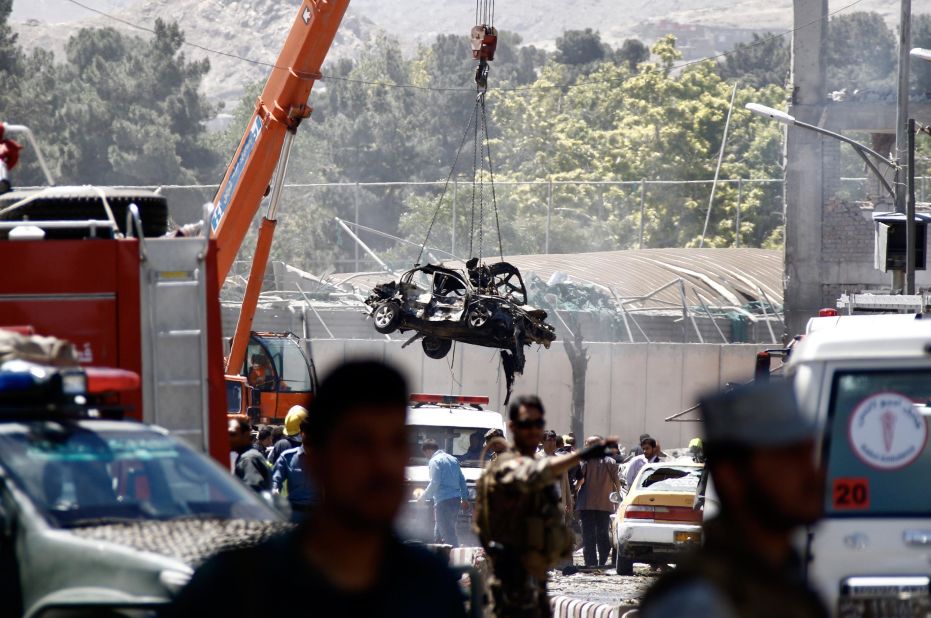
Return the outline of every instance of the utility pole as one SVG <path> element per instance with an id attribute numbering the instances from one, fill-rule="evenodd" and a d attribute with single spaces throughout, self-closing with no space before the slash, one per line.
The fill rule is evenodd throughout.
<path id="1" fill-rule="evenodd" d="M 911 0 L 901 0 L 898 72 L 897 103 L 895 135 L 896 135 L 895 145 L 896 149 L 894 160 L 897 166 L 895 178 L 895 212 L 905 213 L 906 203 L 906 165 L 908 154 L 908 134 L 909 102 L 910 34 Z"/>
<path id="2" fill-rule="evenodd" d="M 909 98 L 910 32 L 911 0 L 900 0 L 899 52 L 896 124 L 895 130 L 896 140 L 895 144 L 896 150 L 894 159 L 896 166 L 894 183 L 895 191 L 895 212 L 904 214 L 906 210 L 907 196 L 907 186 L 906 182 L 908 153 L 908 138 Z M 900 270 L 894 270 L 892 286 L 894 291 L 906 291 L 905 271 Z M 907 226 L 912 222 L 906 221 Z"/>
<path id="3" fill-rule="evenodd" d="M 916 240 L 917 232 L 915 218 L 915 144 L 916 122 L 913 118 L 908 120 L 908 158 L 907 173 L 908 185 L 906 211 L 906 286 L 905 293 L 912 296 L 916 293 L 915 279 L 916 261 Z"/>

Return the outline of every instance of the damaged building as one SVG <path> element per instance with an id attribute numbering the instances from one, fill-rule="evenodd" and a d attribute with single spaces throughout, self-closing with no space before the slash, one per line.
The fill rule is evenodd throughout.
<path id="1" fill-rule="evenodd" d="M 643 343 L 656 342 L 693 343 L 781 343 L 784 330 L 782 307 L 783 268 L 781 251 L 743 248 L 739 249 L 653 249 L 567 254 L 513 256 L 506 259 L 522 272 L 528 304 L 545 311 L 558 339 L 564 339 L 578 327 L 586 341 Z M 373 272 L 332 274 L 322 278 L 278 262 L 269 269 L 255 320 L 255 330 L 290 331 L 310 339 L 410 339 L 399 331 L 381 335 L 372 326 L 364 301 L 378 285 L 399 277 L 404 273 Z M 224 333 L 231 334 L 238 316 L 237 287 L 229 284 L 224 289 L 223 315 Z M 445 266 L 462 268 L 464 264 L 451 262 Z"/>

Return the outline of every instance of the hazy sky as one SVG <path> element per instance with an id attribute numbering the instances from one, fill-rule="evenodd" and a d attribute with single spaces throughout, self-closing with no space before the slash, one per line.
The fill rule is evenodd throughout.
<path id="1" fill-rule="evenodd" d="M 89 11 L 63 0 L 13 0 L 12 20 L 23 21 L 30 19 L 37 19 L 41 21 L 59 22 L 83 19 L 92 15 Z M 81 2 L 101 10 L 107 11 L 124 6 L 131 5 L 138 0 L 89 0 L 85 2 Z"/>

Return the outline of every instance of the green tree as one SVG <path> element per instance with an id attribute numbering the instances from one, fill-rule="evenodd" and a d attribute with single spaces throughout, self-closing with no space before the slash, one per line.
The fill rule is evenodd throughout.
<path id="1" fill-rule="evenodd" d="M 614 60 L 618 63 L 625 63 L 631 73 L 636 72 L 639 64 L 648 60 L 650 55 L 649 48 L 641 41 L 637 39 L 626 39 L 620 48 L 616 49 L 614 53 Z"/>
<path id="2" fill-rule="evenodd" d="M 147 40 L 125 36 L 112 29 L 81 30 L 69 40 L 66 50 L 68 62 L 61 67 L 60 80 L 77 95 L 64 102 L 58 117 L 61 133 L 71 152 L 61 162 L 63 176 L 74 181 L 114 184 L 148 184 L 193 183 L 216 174 L 218 159 L 205 143 L 205 123 L 215 112 L 199 93 L 200 81 L 209 69 L 209 61 L 189 61 L 181 51 L 184 39 L 178 25 L 156 20 L 154 37 Z"/>
<path id="3" fill-rule="evenodd" d="M 759 89 L 770 85 L 787 86 L 789 71 L 789 43 L 786 37 L 767 34 L 761 35 L 754 33 L 750 42 L 737 44 L 729 53 L 720 64 L 720 75 L 726 80 L 738 80 Z"/>
<path id="4" fill-rule="evenodd" d="M 601 40 L 600 34 L 589 27 L 584 30 L 571 30 L 564 32 L 563 36 L 556 38 L 556 51 L 554 55 L 554 60 L 559 63 L 569 65 L 584 65 L 603 60 L 610 50 Z"/>
<path id="5" fill-rule="evenodd" d="M 184 37 L 178 25 L 156 20 L 154 37 L 144 39 L 124 35 L 111 28 L 79 30 L 67 43 L 65 62 L 56 63 L 52 54 L 40 49 L 22 58 L 23 72 L 15 84 L 15 93 L 4 110 L 10 120 L 31 126 L 61 183 L 148 185 L 191 183 L 216 177 L 220 160 L 207 142 L 205 122 L 216 114 L 200 92 L 200 82 L 209 69 L 208 61 L 189 61 L 181 51 Z M 19 185 L 45 184 L 32 156 L 27 152 L 16 178 Z M 5 19 L 0 20 L 0 40 L 2 36 Z"/>
<path id="6" fill-rule="evenodd" d="M 857 12 L 832 16 L 829 23 L 825 57 L 828 88 L 832 90 L 846 89 L 848 93 L 858 90 L 869 90 L 888 91 L 893 88 L 897 63 L 896 56 L 897 41 L 893 31 L 888 27 L 880 14 L 873 12 Z"/>

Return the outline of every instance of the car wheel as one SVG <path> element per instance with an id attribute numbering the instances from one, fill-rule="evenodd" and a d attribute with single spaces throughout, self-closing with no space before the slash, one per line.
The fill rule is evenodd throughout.
<path id="1" fill-rule="evenodd" d="M 107 215 L 100 198 L 101 193 L 105 197 L 112 211 L 119 231 L 126 235 L 126 216 L 130 204 L 137 204 L 144 236 L 149 237 L 163 236 L 167 231 L 169 214 L 166 198 L 153 192 L 136 190 L 84 187 L 58 187 L 44 190 L 13 191 L 0 197 L 0 211 L 27 198 L 33 199 L 19 207 L 0 216 L 0 220 L 11 221 L 28 220 L 32 221 L 106 219 Z M 90 231 L 86 228 L 59 229 L 47 229 L 45 237 L 51 239 L 78 239 L 90 236 Z M 97 229 L 97 237 L 111 237 L 109 229 Z"/>
<path id="2" fill-rule="evenodd" d="M 375 330 L 382 334 L 388 334 L 393 332 L 397 329 L 401 316 L 400 308 L 396 303 L 388 301 L 383 303 L 376 308 L 373 314 L 373 318 Z"/>
<path id="3" fill-rule="evenodd" d="M 443 339 L 431 336 L 423 337 L 422 343 L 422 347 L 426 355 L 433 359 L 443 359 L 448 353 L 452 346 L 452 341 L 448 339 Z"/>
<path id="4" fill-rule="evenodd" d="M 486 325 L 491 317 L 491 311 L 483 304 L 477 304 L 471 308 L 468 315 L 468 323 L 471 328 L 480 328 Z"/>
<path id="5" fill-rule="evenodd" d="M 627 576 L 633 575 L 633 560 L 630 559 L 623 556 L 619 548 L 617 548 L 616 553 L 617 554 L 616 561 L 616 571 L 618 575 Z"/>

